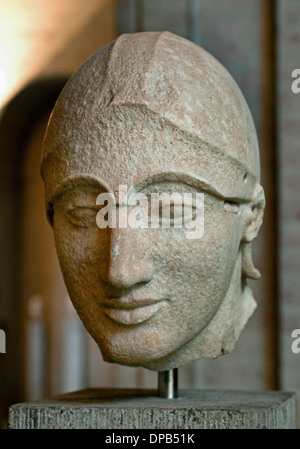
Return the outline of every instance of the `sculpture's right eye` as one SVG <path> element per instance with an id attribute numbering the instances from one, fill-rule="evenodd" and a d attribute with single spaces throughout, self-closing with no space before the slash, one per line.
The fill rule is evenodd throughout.
<path id="1" fill-rule="evenodd" d="M 96 226 L 96 216 L 99 209 L 87 206 L 79 206 L 68 210 L 66 213 L 67 218 L 70 223 L 77 227 L 82 227 L 86 228 L 92 226 Z"/>

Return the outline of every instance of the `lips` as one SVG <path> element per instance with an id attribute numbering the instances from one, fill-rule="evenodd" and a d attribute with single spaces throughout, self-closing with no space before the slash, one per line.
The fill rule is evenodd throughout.
<path id="1" fill-rule="evenodd" d="M 103 304 L 102 307 L 105 315 L 113 321 L 120 324 L 127 325 L 134 325 L 142 323 L 148 320 L 156 314 L 162 306 L 162 301 L 152 303 L 146 302 L 142 303 L 121 303 L 116 300 L 116 303 Z"/>

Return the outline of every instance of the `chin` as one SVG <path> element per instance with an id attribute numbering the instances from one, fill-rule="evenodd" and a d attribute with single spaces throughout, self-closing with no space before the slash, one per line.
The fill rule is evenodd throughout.
<path id="1" fill-rule="evenodd" d="M 109 345 L 98 345 L 102 354 L 104 361 L 132 367 L 142 367 L 151 370 L 159 371 L 160 370 L 171 369 L 169 368 L 165 368 L 166 361 L 169 357 L 170 353 L 170 348 L 167 350 L 160 349 L 159 351 L 155 348 L 150 348 L 148 347 L 146 352 L 144 347 L 134 347 L 129 343 L 126 345 L 119 346 Z M 174 352 L 176 352 L 175 348 Z"/>

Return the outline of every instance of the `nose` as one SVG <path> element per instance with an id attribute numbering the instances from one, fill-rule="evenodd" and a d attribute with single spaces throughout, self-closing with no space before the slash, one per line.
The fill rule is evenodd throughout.
<path id="1" fill-rule="evenodd" d="M 145 252 L 145 242 L 142 235 L 139 235 L 139 231 L 128 228 L 124 229 L 116 228 L 118 229 L 111 229 L 110 248 L 110 258 L 107 269 L 107 281 L 113 286 L 119 288 L 129 288 L 137 284 L 149 282 L 153 276 L 153 266 L 149 260 L 147 260 Z"/>

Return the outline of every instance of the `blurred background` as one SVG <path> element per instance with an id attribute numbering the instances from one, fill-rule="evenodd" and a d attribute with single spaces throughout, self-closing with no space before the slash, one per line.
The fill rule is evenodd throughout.
<path id="1" fill-rule="evenodd" d="M 46 221 L 39 167 L 42 138 L 51 109 L 67 79 L 93 53 L 122 33 L 155 30 L 168 30 L 196 42 L 220 60 L 237 82 L 245 96 L 255 121 L 261 149 L 262 181 L 267 196 L 267 208 L 263 228 L 254 246 L 254 260 L 262 275 L 260 281 L 250 282 L 259 305 L 232 353 L 216 360 L 200 360 L 179 369 L 179 388 L 300 391 L 300 355 L 292 352 L 292 331 L 300 327 L 300 313 L 298 293 L 300 289 L 300 175 L 300 95 L 292 92 L 292 71 L 300 67 L 300 1 L 293 0 L 147 0 L 0 0 L 0 196 L 1 200 L 0 229 L 0 327 L 6 334 L 6 352 L 0 354 L 0 427 L 6 427 L 7 409 L 10 404 L 88 387 L 138 387 L 157 388 L 156 373 L 140 368 L 127 368 L 103 362 L 99 350 L 84 329 L 69 300 L 58 265 L 51 228 Z"/>

